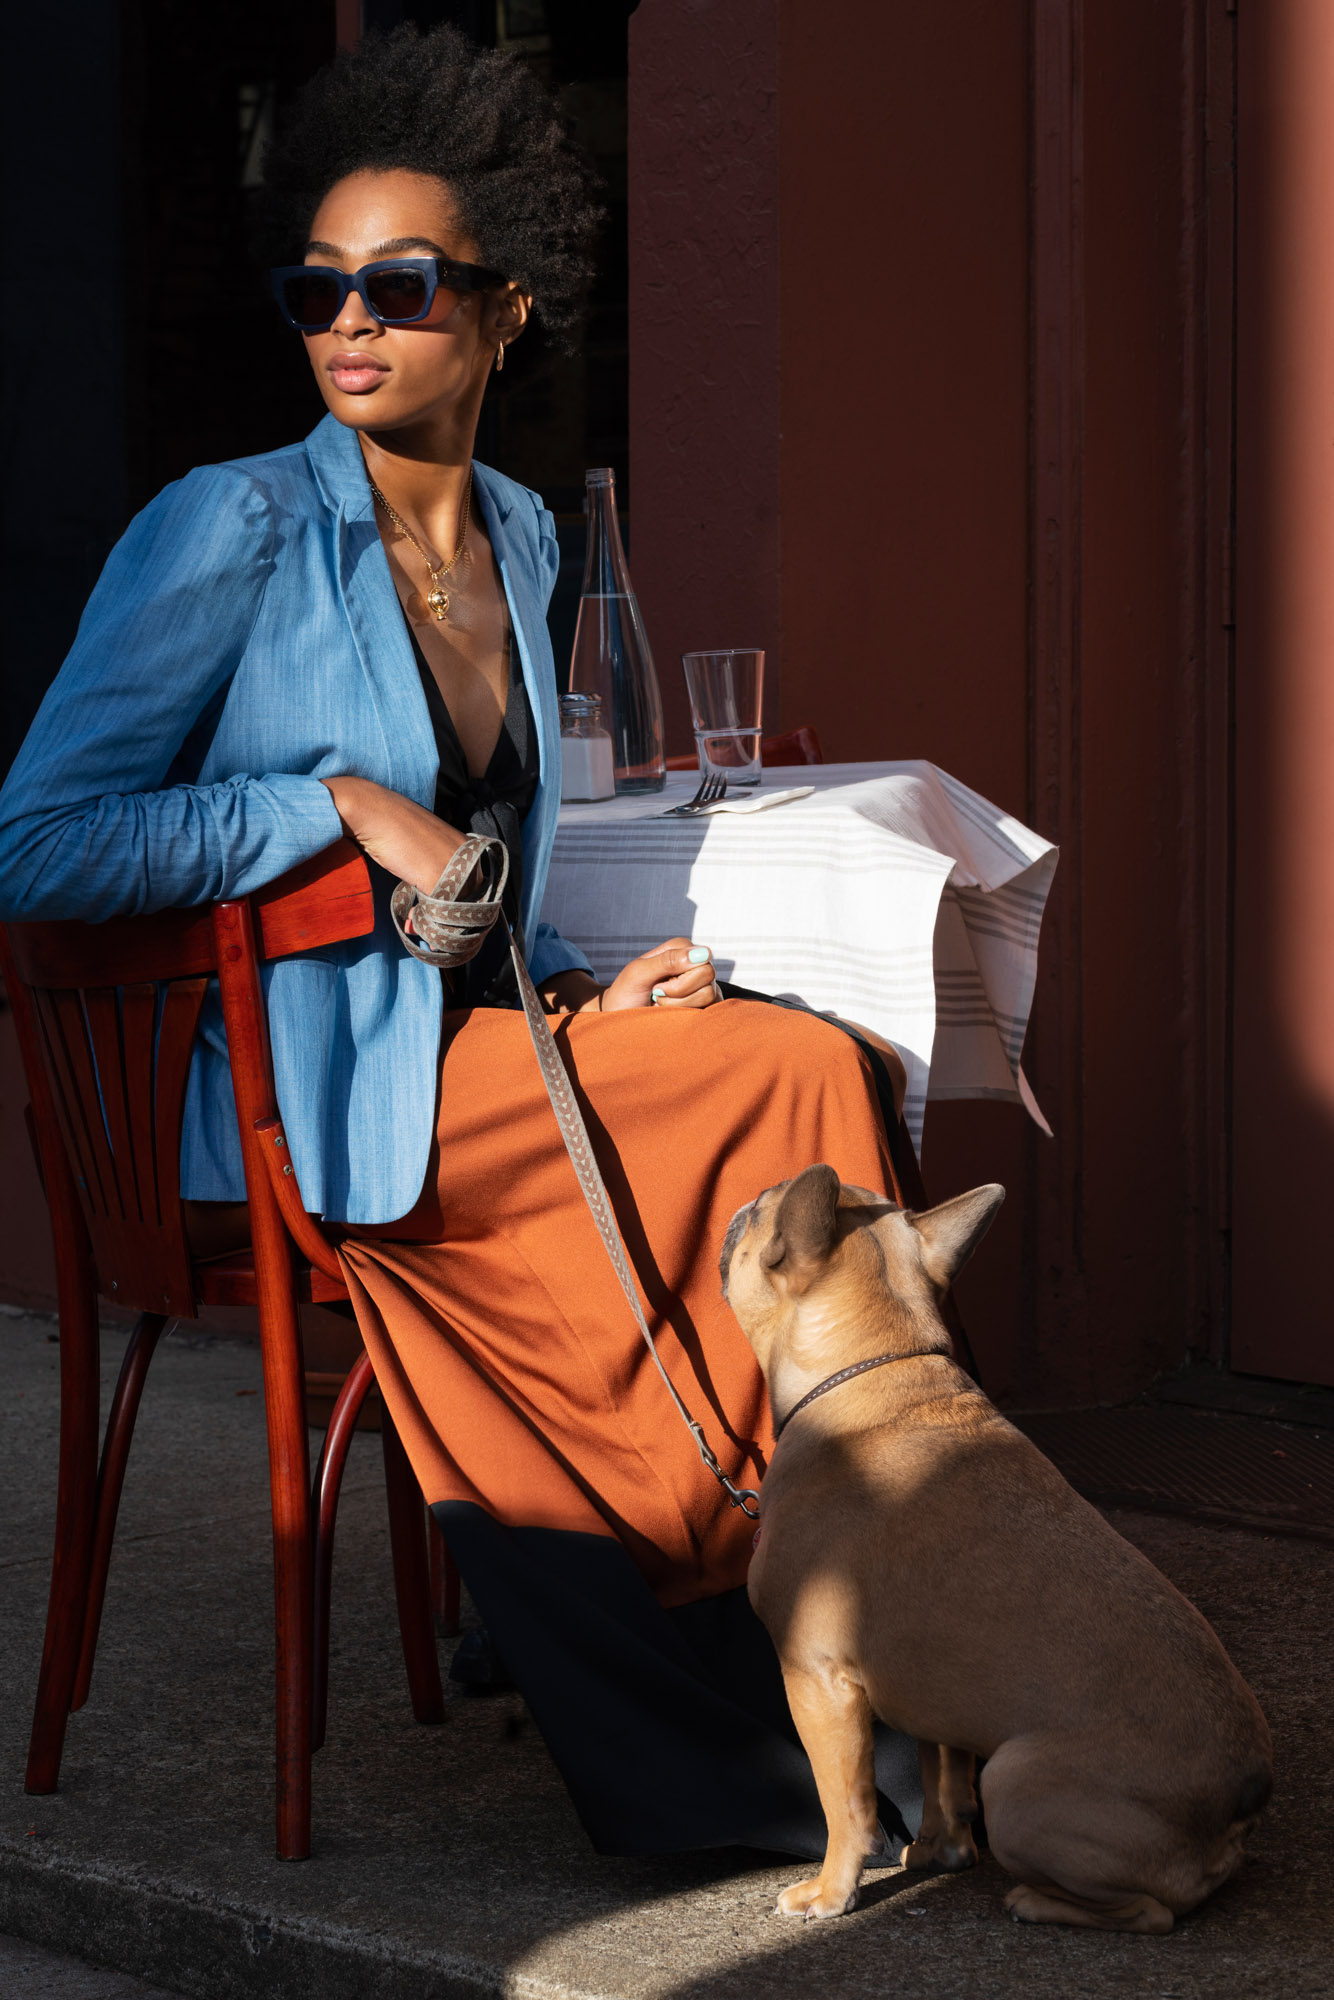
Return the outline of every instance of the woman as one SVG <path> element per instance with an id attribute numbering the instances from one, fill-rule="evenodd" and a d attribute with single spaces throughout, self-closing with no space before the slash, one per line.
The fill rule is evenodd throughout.
<path id="1" fill-rule="evenodd" d="M 498 939 L 449 982 L 400 948 L 387 913 L 399 877 L 429 893 L 468 830 L 503 838 L 511 854 L 509 913 L 577 1084 L 665 1362 L 737 1483 L 758 1486 L 772 1439 L 758 1369 L 719 1295 L 715 1261 L 730 1214 L 758 1191 L 822 1157 L 859 1184 L 893 1186 L 884 1125 L 860 1049 L 823 1021 L 719 994 L 707 947 L 673 939 L 599 989 L 582 955 L 539 918 L 559 799 L 558 702 L 544 614 L 558 563 L 552 523 L 536 496 L 471 459 L 485 383 L 536 308 L 558 338 L 575 325 L 597 211 L 553 108 L 525 69 L 442 28 L 423 38 L 408 27 L 343 56 L 308 89 L 268 176 L 301 260 L 274 273 L 278 302 L 304 341 L 329 414 L 304 443 L 260 458 L 198 469 L 147 507 L 113 553 L 0 801 L 5 916 L 92 919 L 247 894 L 349 833 L 371 860 L 379 921 L 371 938 L 271 967 L 265 975 L 279 1100 L 306 1206 L 339 1226 L 350 1295 L 385 1398 L 485 1622 L 546 1735 L 596 1845 L 620 1853 L 735 1842 L 820 1853 L 823 1822 L 769 1646 L 744 1597 L 753 1524 L 721 1502 L 643 1349 L 566 1158 Z M 191 1069 L 181 1183 L 199 1231 L 244 1192 L 220 1012 L 209 1003 Z"/>

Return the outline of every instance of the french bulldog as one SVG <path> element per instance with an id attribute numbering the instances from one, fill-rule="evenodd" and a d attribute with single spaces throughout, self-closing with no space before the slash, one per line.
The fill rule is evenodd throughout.
<path id="1" fill-rule="evenodd" d="M 900 1855 L 906 1868 L 965 1869 L 975 1861 L 976 1759 L 990 1851 L 1016 1881 L 1005 1902 L 1015 1920 L 1164 1933 L 1237 1870 L 1244 1838 L 1270 1796 L 1271 1738 L 1260 1707 L 1203 1616 L 1081 1497 L 955 1363 L 939 1304 L 1005 1198 L 993 1184 L 916 1214 L 817 1165 L 761 1195 L 732 1219 L 721 1258 L 723 1289 L 766 1377 L 779 1437 L 764 1483 L 748 1593 L 779 1654 L 792 1713 L 812 1766 L 828 1828 L 821 1874 L 784 1890 L 778 1910 L 823 1919 L 852 1909 L 865 1860 L 880 1845 L 872 1753 L 872 1717 L 918 1737 L 925 1804 L 920 1834 Z"/>

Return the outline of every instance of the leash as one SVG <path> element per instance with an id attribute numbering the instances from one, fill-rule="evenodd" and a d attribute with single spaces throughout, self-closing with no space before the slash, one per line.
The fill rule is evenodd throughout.
<path id="1" fill-rule="evenodd" d="M 529 973 L 501 906 L 510 860 L 502 841 L 471 834 L 454 854 L 429 897 L 401 881 L 391 896 L 391 914 L 402 943 L 413 956 L 438 967 L 458 967 L 473 958 L 490 930 L 499 922 L 507 937 L 526 1022 L 550 1103 L 582 1192 L 641 1335 L 676 1410 L 691 1435 L 703 1465 L 726 1493 L 729 1503 L 754 1520 L 759 1518 L 759 1492 L 737 1487 L 720 1466 L 699 1422 L 692 1416 L 663 1363 L 646 1318 L 610 1200 L 574 1092 Z M 478 893 L 473 899 L 459 900 L 475 871 L 480 871 Z M 416 937 L 404 928 L 410 914 Z"/>
<path id="2" fill-rule="evenodd" d="M 898 1361 L 921 1358 L 937 1353 L 944 1354 L 942 1349 L 913 1350 L 905 1354 L 886 1353 L 848 1366 L 826 1378 L 800 1399 L 775 1427 L 775 1441 L 779 1438 L 793 1419 L 812 1402 L 844 1382 L 873 1369 Z"/>

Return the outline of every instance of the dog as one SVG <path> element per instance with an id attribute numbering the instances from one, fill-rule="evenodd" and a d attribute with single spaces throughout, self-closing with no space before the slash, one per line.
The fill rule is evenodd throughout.
<path id="1" fill-rule="evenodd" d="M 778 1911 L 825 1919 L 853 1908 L 864 1863 L 882 1851 L 873 1771 L 872 1717 L 918 1737 L 925 1806 L 920 1835 L 900 1855 L 906 1868 L 964 1869 L 975 1862 L 975 1759 L 986 1759 L 980 1785 L 990 1852 L 1016 1880 L 1005 1905 L 1015 1920 L 1162 1934 L 1231 1876 L 1272 1785 L 1271 1737 L 1259 1705 L 1204 1617 L 1076 1492 L 955 1363 L 939 1304 L 1005 1198 L 993 1184 L 916 1214 L 817 1165 L 761 1195 L 732 1219 L 721 1256 L 722 1287 L 766 1378 L 779 1437 L 765 1480 L 748 1593 L 779 1654 L 792 1715 L 811 1763 L 828 1829 L 821 1874 L 784 1890 Z"/>

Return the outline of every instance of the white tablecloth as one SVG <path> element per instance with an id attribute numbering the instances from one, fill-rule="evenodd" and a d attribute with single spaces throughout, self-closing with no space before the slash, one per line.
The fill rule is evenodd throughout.
<path id="1" fill-rule="evenodd" d="M 665 794 L 562 807 L 543 913 L 587 954 L 599 978 L 608 979 L 629 959 L 679 933 L 710 945 L 721 977 L 858 1021 L 898 1047 L 908 1070 L 905 1118 L 918 1149 L 927 1098 L 995 1098 L 1020 1101 L 1043 1123 L 1019 1064 L 1035 985 L 1039 928 L 1058 853 L 1051 844 L 927 761 L 767 770 L 765 790 L 812 783 L 815 795 L 751 815 L 720 815 L 688 821 L 660 817 L 665 807 L 693 795 L 698 775 L 670 772 Z"/>

